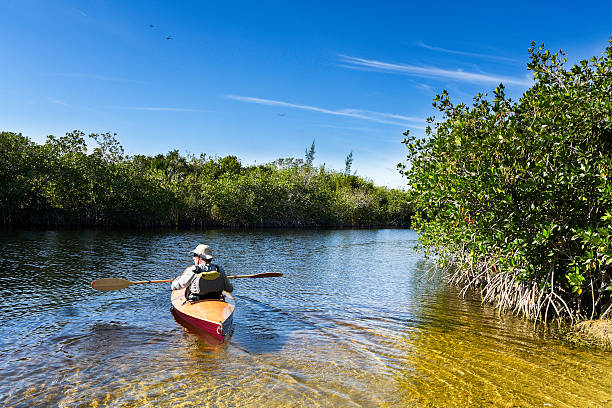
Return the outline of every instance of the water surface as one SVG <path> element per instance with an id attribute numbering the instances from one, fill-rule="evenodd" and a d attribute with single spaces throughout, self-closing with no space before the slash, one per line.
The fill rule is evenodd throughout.
<path id="1" fill-rule="evenodd" d="M 425 272 L 431 265 L 413 251 L 417 236 L 409 230 L 147 232 L 5 232 L 0 234 L 0 405 L 11 407 L 51 406 L 70 407 L 101 406 L 124 407 L 257 406 L 430 407 L 496 406 L 503 407 L 612 407 L 612 354 L 569 346 L 544 333 L 535 332 L 529 323 L 480 304 L 477 298 L 460 298 L 436 276 L 430 277 Z M 187 332 L 171 317 L 169 284 L 136 285 L 118 292 L 95 292 L 88 286 L 92 280 L 103 277 L 120 277 L 132 280 L 175 278 L 191 261 L 190 252 L 200 242 L 211 245 L 218 261 L 231 275 L 282 271 L 284 278 L 234 280 L 236 304 L 233 333 L 226 343 L 217 346 L 207 337 Z"/>

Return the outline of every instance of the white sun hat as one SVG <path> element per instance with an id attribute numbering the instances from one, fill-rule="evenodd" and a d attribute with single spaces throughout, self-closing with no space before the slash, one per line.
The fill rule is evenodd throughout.
<path id="1" fill-rule="evenodd" d="M 207 260 L 211 260 L 213 258 L 211 249 L 208 245 L 200 244 L 193 250 L 193 254 L 201 257 Z"/>

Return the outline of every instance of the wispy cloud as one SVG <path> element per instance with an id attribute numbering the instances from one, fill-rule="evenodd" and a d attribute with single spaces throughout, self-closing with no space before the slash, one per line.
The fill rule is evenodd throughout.
<path id="1" fill-rule="evenodd" d="M 532 82 L 526 78 L 508 77 L 501 76 L 483 73 L 468 72 L 460 70 L 449 70 L 436 67 L 423 67 L 411 65 L 391 63 L 343 55 L 339 55 L 343 67 L 351 69 L 356 69 L 369 70 L 381 72 L 410 75 L 427 78 L 442 78 L 473 83 L 493 83 L 497 84 L 501 83 L 525 86 L 529 86 Z"/>
<path id="2" fill-rule="evenodd" d="M 114 82 L 131 83 L 137 83 L 144 84 L 147 82 L 138 80 L 122 78 L 105 76 L 93 74 L 77 73 L 47 73 L 43 75 L 50 76 L 54 76 L 72 78 L 92 79 L 93 80 Z"/>
<path id="3" fill-rule="evenodd" d="M 355 109 L 346 109 L 334 110 L 313 106 L 296 104 L 287 102 L 260 98 L 236 95 L 226 95 L 226 98 L 244 102 L 263 105 L 283 107 L 309 111 L 332 115 L 356 118 L 381 123 L 395 125 L 404 126 L 409 122 L 416 122 L 420 123 L 424 122 L 422 119 L 418 118 L 394 114 Z M 397 119 L 395 120 L 388 120 L 390 119 Z"/>
<path id="4" fill-rule="evenodd" d="M 148 111 L 157 112 L 195 112 L 202 113 L 213 112 L 208 110 L 189 108 L 169 107 L 140 107 L 120 106 L 116 106 L 117 109 L 130 110 Z"/>
<path id="5" fill-rule="evenodd" d="M 416 86 L 415 87 L 419 89 L 422 89 L 427 91 L 434 92 L 433 88 L 430 85 L 422 83 L 418 83 L 414 85 Z"/>
<path id="6" fill-rule="evenodd" d="M 85 17 L 88 17 L 88 14 L 82 10 L 78 9 L 77 10 L 79 13 L 80 14 Z"/>
<path id="7" fill-rule="evenodd" d="M 515 59 L 507 57 L 485 54 L 477 53 L 455 50 L 447 49 L 428 45 L 422 42 L 417 42 L 416 45 L 422 48 L 434 51 L 458 55 L 469 56 L 493 60 L 517 62 Z"/>
<path id="8" fill-rule="evenodd" d="M 379 128 L 369 127 L 364 127 L 344 126 L 340 126 L 324 123 L 314 125 L 323 128 L 337 129 L 353 131 L 362 132 L 372 133 L 375 132 L 385 132 L 385 131 Z"/>
<path id="9" fill-rule="evenodd" d="M 384 117 L 389 118 L 396 119 L 409 122 L 426 122 L 422 118 L 395 114 L 388 113 L 384 113 L 373 111 L 366 110 L 350 109 L 344 109 L 343 112 L 354 113 L 362 115 L 366 115 L 378 117 Z"/>
<path id="10" fill-rule="evenodd" d="M 47 97 L 47 100 L 52 103 L 55 104 L 65 106 L 70 106 L 69 104 L 61 100 L 51 97 Z"/>

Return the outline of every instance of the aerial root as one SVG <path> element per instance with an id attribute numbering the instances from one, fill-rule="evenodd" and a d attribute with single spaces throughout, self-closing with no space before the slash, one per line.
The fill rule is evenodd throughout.
<path id="1" fill-rule="evenodd" d="M 502 270 L 493 256 L 483 256 L 477 259 L 473 259 L 463 246 L 458 252 L 446 258 L 451 260 L 445 270 L 448 283 L 459 286 L 461 296 L 465 295 L 469 289 L 480 289 L 482 302 L 495 304 L 500 310 L 506 310 L 538 320 L 546 322 L 550 318 L 564 318 L 568 317 L 573 320 L 577 318 L 566 302 L 560 295 L 561 288 L 554 284 L 554 270 L 550 271 L 542 288 L 535 282 L 522 282 L 518 280 L 519 274 L 518 270 Z M 608 308 L 604 315 L 612 309 Z"/>

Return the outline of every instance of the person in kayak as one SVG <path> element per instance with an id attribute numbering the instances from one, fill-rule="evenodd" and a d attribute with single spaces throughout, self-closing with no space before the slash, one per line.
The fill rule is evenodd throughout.
<path id="1" fill-rule="evenodd" d="M 193 251 L 193 256 L 194 264 L 186 268 L 183 274 L 174 280 L 171 285 L 172 290 L 178 290 L 187 287 L 185 296 L 190 302 L 209 299 L 219 299 L 223 298 L 222 291 L 233 292 L 233 287 L 222 268 L 218 265 L 210 263 L 213 258 L 211 248 L 207 245 L 199 244 Z"/>

